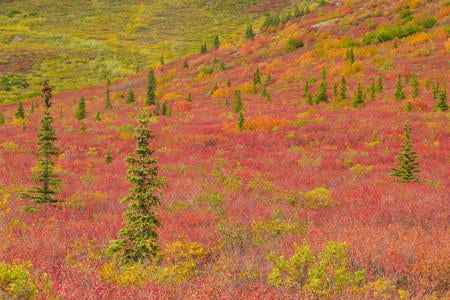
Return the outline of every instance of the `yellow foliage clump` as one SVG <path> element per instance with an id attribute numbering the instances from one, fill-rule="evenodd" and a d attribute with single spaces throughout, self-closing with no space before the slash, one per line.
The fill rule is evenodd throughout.
<path id="1" fill-rule="evenodd" d="M 422 44 L 431 40 L 430 36 L 428 33 L 424 32 L 419 32 L 407 38 L 407 42 L 411 45 L 415 45 Z"/>
<path id="2" fill-rule="evenodd" d="M 163 100 L 170 101 L 168 100 L 178 99 L 182 99 L 183 97 L 183 96 L 177 93 L 173 92 L 169 93 L 164 94 L 163 99 Z"/>
<path id="3" fill-rule="evenodd" d="M 336 205 L 337 203 L 336 201 L 332 199 L 331 194 L 331 192 L 326 188 L 322 186 L 317 188 L 316 188 L 307 192 L 303 193 L 302 206 L 305 208 L 318 209 L 326 207 L 330 207 Z"/>
<path id="4" fill-rule="evenodd" d="M 219 99 L 224 99 L 226 98 L 231 99 L 234 95 L 234 90 L 229 88 L 219 88 L 212 94 L 212 98 Z"/>
<path id="5" fill-rule="evenodd" d="M 346 64 L 343 69 L 342 74 L 344 76 L 351 76 L 357 73 L 360 73 L 364 71 L 364 69 L 361 63 L 359 62 L 354 62 L 353 64 L 349 63 Z"/>
<path id="6" fill-rule="evenodd" d="M 357 164 L 350 168 L 349 169 L 351 173 L 352 173 L 354 177 L 360 177 L 365 174 L 368 174 L 372 172 L 373 168 L 372 166 L 364 166 L 360 164 Z"/>
<path id="7" fill-rule="evenodd" d="M 241 91 L 241 93 L 249 93 L 253 92 L 253 84 L 249 82 L 245 82 L 247 83 L 244 83 L 240 85 L 239 85 L 237 89 Z"/>
<path id="8" fill-rule="evenodd" d="M 244 122 L 244 130 L 254 131 L 258 130 L 262 130 L 271 131 L 275 129 L 273 128 L 281 128 L 287 126 L 287 122 L 284 120 L 275 118 L 261 117 L 257 117 L 255 118 Z"/>

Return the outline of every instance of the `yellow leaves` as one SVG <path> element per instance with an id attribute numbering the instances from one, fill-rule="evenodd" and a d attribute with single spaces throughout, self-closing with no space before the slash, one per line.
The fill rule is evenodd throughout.
<path id="1" fill-rule="evenodd" d="M 212 98 L 219 99 L 226 99 L 224 98 L 232 99 L 234 96 L 234 90 L 230 88 L 218 88 L 217 91 L 216 89 L 212 95 Z"/>
<path id="2" fill-rule="evenodd" d="M 372 172 L 373 168 L 372 166 L 365 166 L 358 163 L 359 164 L 354 165 L 353 167 L 349 168 L 350 171 L 354 177 L 360 177 L 365 174 L 368 174 Z"/>
<path id="3" fill-rule="evenodd" d="M 431 38 L 429 34 L 425 32 L 419 32 L 407 38 L 406 41 L 411 45 L 417 45 L 422 44 L 431 40 Z"/>
<path id="4" fill-rule="evenodd" d="M 304 193 L 303 194 L 302 206 L 306 208 L 317 209 L 327 207 L 334 206 L 338 203 L 337 202 L 331 198 L 331 192 L 326 188 L 322 186 L 320 187 L 319 187 Z"/>
<path id="5" fill-rule="evenodd" d="M 360 62 L 357 61 L 352 64 L 351 63 L 347 63 L 344 67 L 342 73 L 342 75 L 346 77 L 351 76 L 357 73 L 361 73 L 364 72 L 364 68 Z"/>
<path id="6" fill-rule="evenodd" d="M 164 94 L 162 98 L 163 98 L 163 100 L 167 101 L 177 99 L 182 99 L 183 97 L 182 95 L 174 92 L 172 92 Z"/>
<path id="7" fill-rule="evenodd" d="M 0 143 L 0 147 L 7 153 L 12 153 L 19 150 L 19 144 L 15 144 L 17 143 L 7 141 L 1 144 Z"/>

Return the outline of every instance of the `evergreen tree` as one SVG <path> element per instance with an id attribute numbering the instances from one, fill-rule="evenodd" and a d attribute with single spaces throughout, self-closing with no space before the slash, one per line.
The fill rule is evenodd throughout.
<path id="1" fill-rule="evenodd" d="M 113 107 L 111 103 L 110 92 L 110 87 L 111 83 L 109 79 L 108 79 L 107 83 L 106 94 L 106 103 L 105 108 L 108 109 L 112 109 Z"/>
<path id="2" fill-rule="evenodd" d="M 25 118 L 25 114 L 23 104 L 21 101 L 18 104 L 18 109 L 16 113 L 15 114 L 15 118 L 19 119 L 23 119 Z"/>
<path id="3" fill-rule="evenodd" d="M 145 104 L 146 106 L 153 105 L 155 104 L 155 100 L 156 82 L 155 73 L 153 69 L 151 68 L 149 71 L 147 79 L 147 84 L 146 99 Z"/>
<path id="4" fill-rule="evenodd" d="M 38 137 L 38 153 L 37 151 L 38 158 L 34 176 L 32 178 L 35 183 L 39 183 L 41 185 L 33 187 L 21 195 L 26 198 L 31 198 L 34 203 L 54 203 L 60 201 L 54 197 L 57 193 L 57 189 L 60 184 L 60 180 L 53 170 L 54 164 L 54 157 L 60 153 L 59 149 L 54 144 L 57 138 L 55 131 L 52 126 L 53 120 L 49 110 L 52 105 L 51 101 L 52 95 L 52 88 L 44 81 L 42 92 L 42 96 L 45 104 L 44 109 L 44 116 L 41 120 L 41 125 Z"/>
<path id="5" fill-rule="evenodd" d="M 411 101 L 407 101 L 409 102 L 407 103 L 405 111 L 407 112 L 411 112 L 413 110 L 413 106 Z"/>
<path id="6" fill-rule="evenodd" d="M 0 111 L 0 125 L 5 124 L 5 122 L 6 122 L 2 111 Z"/>
<path id="7" fill-rule="evenodd" d="M 231 86 L 231 79 L 229 76 L 227 82 L 227 87 L 230 88 Z"/>
<path id="8" fill-rule="evenodd" d="M 134 91 L 131 87 L 128 91 L 128 93 L 126 101 L 127 104 L 131 104 L 135 102 Z"/>
<path id="9" fill-rule="evenodd" d="M 270 103 L 272 100 L 270 93 L 267 92 L 266 95 L 265 103 Z"/>
<path id="10" fill-rule="evenodd" d="M 108 146 L 107 153 L 105 157 L 105 163 L 108 164 L 112 162 L 113 160 L 113 158 L 111 154 L 110 146 Z"/>
<path id="11" fill-rule="evenodd" d="M 35 105 L 33 101 L 31 104 L 30 110 L 30 114 L 34 114 L 35 110 Z"/>
<path id="12" fill-rule="evenodd" d="M 310 92 L 309 82 L 307 79 L 305 82 L 304 92 L 302 96 L 302 97 L 306 98 L 309 92 Z"/>
<path id="13" fill-rule="evenodd" d="M 101 117 L 100 112 L 97 112 L 95 117 L 95 121 L 97 122 L 101 121 Z"/>
<path id="14" fill-rule="evenodd" d="M 435 83 L 432 87 L 432 91 L 433 99 L 438 99 L 440 90 L 440 85 L 439 83 Z"/>
<path id="15" fill-rule="evenodd" d="M 381 93 L 383 90 L 383 80 L 382 76 L 379 76 L 378 79 L 376 89 L 378 93 Z"/>
<path id="16" fill-rule="evenodd" d="M 243 110 L 244 109 L 243 104 L 243 102 L 240 90 L 236 90 L 235 92 L 235 96 L 232 105 L 232 111 L 235 113 L 237 113 Z"/>
<path id="17" fill-rule="evenodd" d="M 214 48 L 217 49 L 220 47 L 220 42 L 219 37 L 220 36 L 216 35 L 213 41 Z"/>
<path id="18" fill-rule="evenodd" d="M 245 121 L 244 116 L 242 110 L 239 112 L 238 127 L 240 131 L 243 131 L 244 127 L 244 123 Z"/>
<path id="19" fill-rule="evenodd" d="M 364 97 L 362 88 L 361 83 L 358 83 L 358 86 L 354 96 L 353 102 L 353 106 L 356 107 L 364 107 L 365 105 L 364 101 Z"/>
<path id="20" fill-rule="evenodd" d="M 192 102 L 193 101 L 191 95 L 191 93 L 188 93 L 187 103 L 188 102 Z"/>
<path id="21" fill-rule="evenodd" d="M 372 78 L 372 81 L 370 89 L 370 93 L 371 101 L 374 101 L 376 97 L 376 89 L 375 80 L 376 79 Z"/>
<path id="22" fill-rule="evenodd" d="M 412 92 L 412 96 L 413 98 L 417 98 L 419 95 L 419 84 L 416 73 L 414 74 L 412 78 L 411 84 Z"/>
<path id="23" fill-rule="evenodd" d="M 184 60 L 183 65 L 184 68 L 188 68 L 189 66 L 189 65 L 187 60 Z"/>
<path id="24" fill-rule="evenodd" d="M 434 107 L 434 111 L 441 112 L 447 111 L 449 108 L 447 101 L 447 98 L 446 89 L 441 89 L 438 100 Z"/>
<path id="25" fill-rule="evenodd" d="M 350 62 L 352 65 L 355 61 L 353 48 L 349 48 L 351 49 L 347 49 L 346 56 L 346 60 Z"/>
<path id="26" fill-rule="evenodd" d="M 333 95 L 336 100 L 338 96 L 338 84 L 336 83 L 334 83 L 333 90 Z"/>
<path id="27" fill-rule="evenodd" d="M 150 156 L 155 152 L 149 147 L 149 140 L 154 137 L 148 127 L 149 120 L 145 113 L 141 113 L 139 121 L 140 125 L 137 129 L 136 139 L 137 145 L 134 155 L 128 157 L 126 160 L 129 165 L 127 180 L 133 185 L 129 190 L 129 194 L 120 201 L 123 203 L 128 203 L 128 208 L 124 214 L 124 228 L 119 231 L 118 235 L 119 239 L 111 242 L 107 252 L 118 254 L 123 264 L 139 262 L 145 262 L 155 257 L 160 250 L 157 229 L 160 225 L 155 208 L 160 205 L 159 192 L 160 187 L 164 184 L 164 180 L 158 176 L 158 169 L 156 159 Z"/>
<path id="28" fill-rule="evenodd" d="M 245 38 L 248 40 L 253 41 L 255 36 L 252 25 L 249 25 L 247 28 L 245 35 Z"/>
<path id="29" fill-rule="evenodd" d="M 261 84 L 261 79 L 260 70 L 258 66 L 254 74 L 254 78 L 253 80 L 254 86 L 256 86 L 260 84 Z"/>
<path id="30" fill-rule="evenodd" d="M 322 80 L 319 86 L 319 88 L 315 96 L 314 102 L 317 104 L 322 103 L 327 103 L 329 102 L 328 98 L 327 89 L 326 74 L 326 70 L 325 68 L 322 72 Z"/>
<path id="31" fill-rule="evenodd" d="M 347 89 L 346 80 L 344 76 L 342 76 L 341 81 L 340 88 L 339 99 L 342 101 L 346 99 L 347 99 Z"/>
<path id="32" fill-rule="evenodd" d="M 165 56 L 161 55 L 160 60 L 160 65 L 163 66 L 165 65 L 165 62 L 164 57 Z"/>
<path id="33" fill-rule="evenodd" d="M 83 96 L 81 96 L 78 107 L 77 111 L 75 113 L 75 117 L 77 120 L 81 120 L 86 118 L 86 107 L 85 100 Z"/>
<path id="34" fill-rule="evenodd" d="M 396 85 L 395 94 L 394 92 L 394 97 L 395 101 L 400 101 L 404 99 L 405 99 L 405 94 L 403 90 L 401 78 L 400 74 L 398 77 L 398 79 Z"/>
<path id="35" fill-rule="evenodd" d="M 389 175 L 391 176 L 398 177 L 398 181 L 405 183 L 412 182 L 419 182 L 417 174 L 421 171 L 419 170 L 418 157 L 416 152 L 412 151 L 412 145 L 410 136 L 411 132 L 409 121 L 406 121 L 404 128 L 404 142 L 402 146 L 402 150 L 397 157 L 397 167 L 391 169 L 395 171 Z"/>
<path id="36" fill-rule="evenodd" d="M 207 52 L 207 46 L 205 42 L 201 45 L 200 49 L 200 53 L 203 54 Z"/>

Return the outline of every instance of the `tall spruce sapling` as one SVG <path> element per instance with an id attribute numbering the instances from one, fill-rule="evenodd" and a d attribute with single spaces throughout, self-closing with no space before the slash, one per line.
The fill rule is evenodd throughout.
<path id="1" fill-rule="evenodd" d="M 5 119 L 2 111 L 0 111 L 0 125 L 5 124 L 6 120 Z"/>
<path id="2" fill-rule="evenodd" d="M 106 91 L 106 103 L 105 108 L 108 109 L 112 109 L 113 107 L 111 103 L 111 97 L 110 93 L 111 95 L 110 88 L 111 82 L 108 78 L 107 82 Z"/>
<path id="3" fill-rule="evenodd" d="M 413 182 L 418 182 L 419 180 L 417 175 L 420 171 L 418 161 L 418 156 L 416 152 L 412 151 L 412 144 L 410 135 L 411 131 L 409 121 L 406 121 L 404 127 L 404 142 L 401 148 L 401 151 L 397 157 L 397 167 L 392 168 L 393 172 L 390 176 L 398 177 L 397 180 L 404 183 Z"/>
<path id="4" fill-rule="evenodd" d="M 84 96 L 81 96 L 78 106 L 77 110 L 75 113 L 75 117 L 77 120 L 81 120 L 85 119 L 87 114 L 86 111 L 86 105 L 85 101 Z"/>
<path id="5" fill-rule="evenodd" d="M 353 99 L 353 103 L 352 103 L 354 107 L 363 107 L 365 106 L 364 97 L 363 91 L 361 83 L 358 83 L 358 86 Z"/>
<path id="6" fill-rule="evenodd" d="M 126 98 L 126 103 L 129 104 L 135 103 L 135 100 L 134 91 L 131 87 L 128 91 L 127 100 Z"/>
<path id="7" fill-rule="evenodd" d="M 106 164 L 109 164 L 114 160 L 112 156 L 110 146 L 108 146 L 107 153 L 104 160 Z"/>
<path id="8" fill-rule="evenodd" d="M 247 30 L 246 28 L 245 38 L 248 40 L 253 41 L 255 36 L 252 25 L 248 25 Z"/>
<path id="9" fill-rule="evenodd" d="M 412 92 L 411 93 L 413 99 L 418 98 L 419 94 L 419 84 L 416 73 L 415 75 L 414 73 L 412 78 L 411 85 Z"/>
<path id="10" fill-rule="evenodd" d="M 214 38 L 213 43 L 214 48 L 217 49 L 220 47 L 220 40 L 218 35 L 217 34 Z"/>
<path id="11" fill-rule="evenodd" d="M 146 106 L 153 105 L 155 104 L 155 100 L 156 82 L 155 73 L 153 69 L 151 68 L 149 71 L 147 79 L 146 94 L 145 104 Z"/>
<path id="12" fill-rule="evenodd" d="M 371 101 L 374 101 L 376 97 L 376 90 L 375 79 L 373 78 L 372 77 L 372 81 L 370 89 L 370 97 Z"/>
<path id="13" fill-rule="evenodd" d="M 203 42 L 200 48 L 200 53 L 203 54 L 207 52 L 207 46 L 205 41 L 204 44 Z"/>
<path id="14" fill-rule="evenodd" d="M 329 102 L 328 98 L 327 89 L 326 69 L 324 68 L 322 72 L 322 80 L 320 84 L 317 92 L 315 96 L 314 102 L 317 104 L 322 103 L 327 103 Z"/>
<path id="15" fill-rule="evenodd" d="M 16 119 L 25 119 L 25 114 L 23 104 L 21 100 L 18 104 L 18 108 L 17 111 L 14 116 L 15 116 Z"/>
<path id="16" fill-rule="evenodd" d="M 119 239 L 111 241 L 108 252 L 112 254 L 117 254 L 120 258 L 121 263 L 126 264 L 139 262 L 144 263 L 150 261 L 157 255 L 160 250 L 159 241 L 157 230 L 160 225 L 157 212 L 155 210 L 160 204 L 160 199 L 159 197 L 160 189 L 164 184 L 164 179 L 158 176 L 158 171 L 157 160 L 152 156 L 154 153 L 149 144 L 149 139 L 153 139 L 154 137 L 148 127 L 149 120 L 146 114 L 142 112 L 138 121 L 139 125 L 136 131 L 136 148 L 133 155 L 129 156 L 126 160 L 129 166 L 126 178 L 133 186 L 129 189 L 129 194 L 120 200 L 123 203 L 128 203 L 128 208 L 124 214 L 124 228 L 119 231 L 118 236 Z"/>
<path id="17" fill-rule="evenodd" d="M 443 112 L 448 110 L 449 108 L 447 101 L 447 96 L 446 89 L 444 88 L 440 90 L 440 91 L 438 100 L 434 107 L 434 111 L 439 112 Z"/>
<path id="18" fill-rule="evenodd" d="M 54 165 L 54 158 L 61 152 L 54 144 L 57 138 L 54 128 L 52 127 L 53 119 L 50 114 L 51 101 L 52 95 L 52 89 L 47 82 L 44 82 L 42 92 L 42 97 L 44 101 L 44 116 L 41 120 L 41 125 L 38 136 L 38 149 L 37 153 L 38 158 L 36 168 L 35 166 L 32 181 L 40 185 L 33 187 L 29 190 L 21 194 L 23 198 L 30 198 L 35 203 L 55 203 L 61 201 L 55 197 L 56 196 L 60 185 L 60 180 L 53 169 Z"/>
<path id="19" fill-rule="evenodd" d="M 404 94 L 402 83 L 401 77 L 399 74 L 396 84 L 396 86 L 394 94 L 394 100 L 396 101 L 400 101 L 405 99 L 405 92 Z"/>
<path id="20" fill-rule="evenodd" d="M 238 113 L 244 110 L 243 102 L 240 90 L 238 88 L 235 92 L 235 95 L 232 104 L 232 110 L 234 113 Z"/>
<path id="21" fill-rule="evenodd" d="M 244 124 L 245 120 L 242 109 L 239 113 L 238 126 L 239 130 L 242 131 L 244 130 Z"/>
<path id="22" fill-rule="evenodd" d="M 377 81 L 376 90 L 379 93 L 383 92 L 383 77 L 381 76 L 379 76 Z"/>
<path id="23" fill-rule="evenodd" d="M 342 76 L 341 79 L 339 95 L 339 100 L 341 100 L 342 101 L 347 99 L 347 89 L 346 80 L 344 76 Z"/>

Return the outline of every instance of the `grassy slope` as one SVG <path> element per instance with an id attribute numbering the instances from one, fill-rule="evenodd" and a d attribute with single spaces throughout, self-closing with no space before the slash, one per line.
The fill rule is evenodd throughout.
<path id="1" fill-rule="evenodd" d="M 42 80 L 49 79 L 55 83 L 56 91 L 67 91 L 104 82 L 106 77 L 115 78 L 133 74 L 138 70 L 159 62 L 161 56 L 170 61 L 199 51 L 201 41 L 207 41 L 210 46 L 213 38 L 218 33 L 224 42 L 242 34 L 247 24 L 253 22 L 262 16 L 262 12 L 270 6 L 279 5 L 280 1 L 234 1 L 230 2 L 212 1 L 168 0 L 162 1 L 86 1 L 75 1 L 23 0 L 0 3 L 0 73 L 15 73 L 24 74 L 27 81 L 32 85 L 27 89 L 17 89 L 7 92 L 0 92 L 0 101 L 6 102 L 27 97 L 37 89 Z M 241 12 L 236 14 L 236 8 Z M 284 1 L 283 6 L 289 2 Z"/>
<path id="2" fill-rule="evenodd" d="M 14 259 L 33 261 L 34 269 L 45 271 L 53 282 L 53 292 L 70 299 L 93 298 L 218 298 L 280 299 L 312 296 L 306 289 L 275 289 L 266 278 L 273 265 L 266 257 L 271 251 L 288 256 L 294 252 L 294 243 L 310 245 L 316 253 L 330 240 L 348 243 L 351 269 L 367 269 L 367 283 L 380 280 L 355 294 L 348 289 L 338 298 L 397 298 L 401 296 L 427 298 L 448 296 L 448 195 L 449 187 L 448 154 L 450 150 L 447 113 L 435 113 L 430 88 L 435 82 L 448 83 L 449 40 L 448 27 L 449 10 L 444 1 L 420 2 L 412 10 L 415 22 L 432 15 L 439 23 L 432 28 L 399 41 L 396 49 L 393 41 L 372 45 L 355 46 L 356 63 L 351 67 L 344 59 L 349 38 L 360 43 L 364 33 L 375 30 L 371 25 L 391 27 L 401 21 L 397 7 L 388 1 L 354 1 L 353 5 L 339 5 L 323 8 L 299 20 L 258 35 L 254 42 L 241 41 L 204 54 L 187 57 L 189 68 L 183 68 L 184 59 L 172 62 L 157 71 L 159 101 L 167 101 L 173 108 L 172 117 L 154 117 L 151 127 L 157 138 L 153 143 L 161 170 L 170 185 L 164 189 L 160 214 L 163 226 L 160 231 L 161 244 L 166 257 L 161 263 L 168 268 L 149 273 L 150 281 L 141 289 L 128 283 L 138 271 L 119 277 L 101 251 L 121 228 L 123 207 L 118 201 L 127 191 L 124 157 L 133 151 L 132 129 L 145 93 L 145 71 L 113 83 L 113 110 L 105 110 L 105 86 L 98 86 L 56 95 L 54 110 L 59 147 L 64 151 L 56 164 L 64 184 L 61 196 L 66 202 L 61 210 L 42 210 L 34 214 L 25 214 L 20 208 L 28 202 L 18 199 L 17 192 L 31 185 L 28 179 L 35 160 L 28 150 L 34 148 L 41 112 L 29 114 L 30 104 L 25 105 L 27 116 L 26 130 L 12 120 L 17 105 L 1 106 L 8 124 L 0 125 L 1 195 L 12 198 L 0 208 L 5 225 L 0 236 L 0 257 L 8 262 Z M 329 97 L 334 100 L 332 87 L 345 73 L 351 96 L 360 81 L 367 89 L 373 77 L 384 77 L 384 90 L 362 108 L 352 108 L 348 101 L 310 106 L 302 97 L 305 80 L 320 79 L 322 67 L 328 67 Z M 407 185 L 393 182 L 389 174 L 401 145 L 402 127 L 406 118 L 411 121 L 414 149 L 420 157 L 422 183 Z M 187 269 L 188 279 L 178 283 L 183 270 L 170 267 L 174 254 L 167 245 L 179 241 L 196 241 L 211 253 L 196 262 L 194 270 Z M 397 102 L 392 100 L 397 76 L 409 77 L 417 73 L 420 84 L 419 97 L 412 100 L 410 84 L 403 83 L 407 99 Z M 242 89 L 245 106 L 246 131 L 237 131 L 237 117 L 225 103 L 232 98 L 236 88 Z M 264 77 L 271 73 L 271 81 L 265 83 L 273 101 L 266 104 L 262 95 L 252 93 L 253 72 L 258 64 Z M 88 118 L 84 122 L 74 120 L 75 103 L 82 94 L 87 100 Z M 286 53 L 286 41 L 291 36 L 305 39 L 306 47 Z M 126 105 L 122 97 L 132 86 L 139 101 L 136 105 Z M 201 70 L 214 66 L 214 58 L 225 63 L 226 69 L 203 75 Z M 103 162 L 109 144 L 114 158 L 112 165 Z M 311 27 L 316 24 L 338 18 L 334 26 Z M 316 192 L 303 194 L 323 186 L 331 194 Z M 221 89 L 212 96 L 208 93 L 216 83 Z M 406 114 L 405 107 L 411 100 L 414 110 Z M 184 101 L 190 91 L 194 100 L 191 104 Z M 102 121 L 93 120 L 97 111 L 101 113 Z M 85 135 L 81 130 L 83 122 L 88 127 Z M 310 84 L 314 95 L 317 82 Z M 232 88 L 227 88 L 228 77 Z"/>

